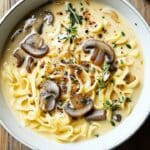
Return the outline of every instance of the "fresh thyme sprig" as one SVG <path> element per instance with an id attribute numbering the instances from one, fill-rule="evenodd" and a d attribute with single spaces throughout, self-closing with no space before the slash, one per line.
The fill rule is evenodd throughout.
<path id="1" fill-rule="evenodd" d="M 66 3 L 66 11 L 69 15 L 70 23 L 71 21 L 71 26 L 74 26 L 76 24 L 82 24 L 82 20 L 83 20 L 82 16 L 78 15 L 75 8 L 74 9 L 71 3 Z"/>
<path id="2" fill-rule="evenodd" d="M 107 85 L 105 79 L 106 76 L 109 72 L 110 65 L 106 62 L 105 61 L 102 67 L 102 73 L 99 79 L 98 80 L 98 85 L 100 89 L 102 89 L 106 87 Z"/>
<path id="3" fill-rule="evenodd" d="M 120 96 L 117 100 L 111 101 L 113 100 L 106 100 L 103 104 L 105 110 L 109 110 L 108 109 L 113 111 L 120 107 L 121 104 L 126 102 L 130 102 L 127 100 L 131 98 L 129 98 L 124 96 Z M 130 101 L 131 101 L 131 100 L 130 99 Z"/>
<path id="4" fill-rule="evenodd" d="M 74 25 L 78 24 L 82 24 L 82 18 L 83 20 L 82 16 L 78 15 L 76 9 L 74 8 L 73 7 L 71 3 L 66 3 L 66 11 L 68 14 L 69 15 L 70 23 L 69 27 L 67 27 L 63 25 L 66 30 L 66 33 L 59 35 L 58 38 L 59 40 L 63 40 L 67 41 L 69 40 L 71 44 L 73 41 L 77 36 L 77 27 Z"/>

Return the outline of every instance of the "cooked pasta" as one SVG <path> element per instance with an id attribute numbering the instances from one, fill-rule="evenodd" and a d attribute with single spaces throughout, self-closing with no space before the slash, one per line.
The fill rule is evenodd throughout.
<path id="1" fill-rule="evenodd" d="M 52 136 L 59 142 L 71 142 L 90 138 L 94 136 L 98 137 L 98 135 L 110 130 L 113 126 L 118 124 L 125 116 L 129 115 L 133 107 L 133 101 L 138 98 L 134 94 L 140 90 L 143 73 L 142 58 L 138 41 L 134 33 L 120 15 L 113 9 L 91 0 L 88 4 L 84 1 L 80 2 L 75 1 L 61 1 L 61 3 L 58 1 L 48 4 L 37 11 L 33 11 L 28 20 L 18 25 L 18 28 L 21 28 L 23 32 L 18 35 L 13 41 L 9 40 L 5 48 L 4 56 L 2 60 L 2 65 L 1 74 L 3 81 L 4 93 L 12 107 L 16 112 L 23 124 L 40 133 Z M 54 5 L 57 5 L 57 11 Z M 7 89 L 10 92 L 6 93 Z"/>

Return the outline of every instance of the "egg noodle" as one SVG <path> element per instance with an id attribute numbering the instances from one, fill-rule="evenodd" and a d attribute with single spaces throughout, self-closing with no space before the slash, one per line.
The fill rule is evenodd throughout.
<path id="1" fill-rule="evenodd" d="M 126 97 L 131 98 L 135 89 L 139 84 L 139 80 L 136 74 L 132 74 L 132 79 L 129 83 L 126 78 L 131 75 L 131 67 L 134 66 L 134 62 L 140 55 L 136 40 L 132 40 L 126 36 L 120 31 L 114 34 L 108 34 L 111 29 L 111 25 L 114 24 L 115 28 L 121 25 L 122 19 L 112 8 L 104 8 L 101 13 L 101 15 L 106 17 L 99 21 L 95 20 L 96 26 L 87 24 L 87 22 L 83 20 L 82 24 L 76 24 L 74 33 L 76 37 L 71 41 L 61 37 L 67 34 L 66 29 L 70 24 L 68 15 L 59 20 L 55 19 L 56 21 L 53 26 L 44 26 L 42 35 L 41 35 L 45 42 L 50 48 L 48 54 L 42 58 L 38 59 L 37 64 L 33 69 L 32 73 L 28 73 L 23 67 L 19 68 L 13 63 L 5 62 L 3 65 L 3 70 L 2 75 L 11 90 L 11 97 L 12 95 L 11 103 L 19 114 L 21 120 L 23 121 L 24 125 L 29 127 L 41 133 L 46 133 L 54 136 L 58 141 L 65 142 L 72 142 L 77 140 L 90 138 L 97 134 L 97 129 L 101 129 L 101 121 L 92 121 L 88 122 L 83 116 L 75 119 L 69 116 L 63 109 L 61 111 L 57 108 L 51 112 L 43 112 L 40 107 L 40 94 L 39 85 L 47 80 L 52 80 L 62 87 L 60 99 L 62 108 L 65 102 L 69 101 L 73 93 L 77 95 L 84 95 L 91 98 L 94 104 L 94 108 L 98 110 L 106 109 L 107 115 L 106 121 L 109 122 L 112 120 L 112 110 L 105 107 L 105 105 L 115 100 L 120 100 L 118 105 L 119 105 L 120 110 L 126 110 L 128 115 L 131 110 L 131 103 L 125 101 Z M 90 38 L 104 41 L 114 48 L 117 62 L 117 70 L 111 74 L 109 70 L 105 69 L 110 66 L 104 62 L 103 67 L 96 66 L 90 59 L 90 55 L 84 52 L 82 48 L 82 43 Z M 100 87 L 102 86 L 100 81 L 103 76 L 105 81 L 107 81 L 107 85 L 104 81 L 104 87 Z M 64 4 L 62 4 L 63 10 L 65 14 Z M 122 54 L 120 47 L 124 48 Z M 103 35 L 101 39 L 98 38 L 101 34 Z M 88 35 L 84 32 L 86 28 Z M 105 34 L 104 29 L 108 31 Z M 111 79 L 107 80 L 111 75 Z"/>

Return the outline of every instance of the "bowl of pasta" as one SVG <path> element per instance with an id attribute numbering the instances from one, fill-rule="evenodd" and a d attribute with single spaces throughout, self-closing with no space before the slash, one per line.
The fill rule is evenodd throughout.
<path id="1" fill-rule="evenodd" d="M 73 150 L 86 148 L 88 150 L 93 149 L 110 149 L 115 147 L 125 141 L 137 131 L 149 114 L 150 104 L 148 97 L 150 78 L 149 79 L 150 72 L 149 68 L 150 62 L 149 58 L 150 54 L 149 48 L 150 30 L 147 24 L 137 11 L 125 0 L 110 0 L 29 0 L 19 0 L 0 21 L 0 66 L 0 88 L 0 122 L 7 131 L 18 140 L 29 147 L 33 149 L 47 150 L 51 148 L 58 150 Z"/>

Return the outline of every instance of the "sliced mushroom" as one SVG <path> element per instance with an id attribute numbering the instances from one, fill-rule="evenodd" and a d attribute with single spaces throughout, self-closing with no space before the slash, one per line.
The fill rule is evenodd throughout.
<path id="1" fill-rule="evenodd" d="M 29 28 L 33 27 L 33 30 L 38 33 L 41 34 L 42 34 L 42 31 L 44 23 L 45 22 L 49 25 L 53 24 L 54 18 L 54 17 L 53 13 L 52 13 L 48 11 L 45 11 L 41 13 L 41 15 L 40 13 L 38 17 L 33 16 L 26 21 L 24 26 L 24 30 L 28 30 Z"/>
<path id="2" fill-rule="evenodd" d="M 94 110 L 87 115 L 86 116 L 86 120 L 89 121 L 101 121 L 106 120 L 106 111 L 104 110 Z"/>
<path id="3" fill-rule="evenodd" d="M 20 28 L 16 30 L 12 35 L 10 39 L 12 41 L 14 41 L 16 37 L 17 36 L 22 32 L 22 28 L 21 30 Z"/>
<path id="4" fill-rule="evenodd" d="M 25 52 L 34 57 L 39 58 L 43 57 L 44 56 L 48 53 L 49 47 L 48 49 L 48 45 L 45 44 L 43 39 L 41 38 L 39 34 L 35 33 L 30 34 L 32 35 L 27 36 L 27 37 L 23 43 L 21 43 L 21 47 Z"/>
<path id="5" fill-rule="evenodd" d="M 17 67 L 21 67 L 24 62 L 25 58 L 25 55 L 22 49 L 18 48 L 14 51 L 13 55 L 17 60 Z"/>
<path id="6" fill-rule="evenodd" d="M 91 99 L 87 99 L 85 100 L 86 102 L 84 106 L 84 107 L 78 109 L 74 108 L 72 108 L 70 103 L 69 102 L 64 106 L 64 110 L 69 116 L 74 117 L 74 118 L 83 116 L 88 113 L 88 112 L 92 110 L 93 106 L 93 101 Z"/>
<path id="7" fill-rule="evenodd" d="M 54 20 L 54 16 L 52 12 L 46 11 L 45 10 L 46 17 L 45 15 L 44 21 L 46 21 L 47 25 L 49 25 L 53 24 Z"/>
<path id="8" fill-rule="evenodd" d="M 114 50 L 106 43 L 99 40 L 91 39 L 89 40 L 87 40 L 83 45 L 83 51 L 86 53 L 90 53 L 93 49 L 93 55 L 92 53 L 91 59 L 94 63 L 96 65 L 101 67 L 105 59 L 107 63 L 112 64 L 113 64 L 115 59 L 115 55 Z"/>
<path id="9" fill-rule="evenodd" d="M 40 104 L 41 110 L 45 112 L 49 112 L 53 110 L 54 109 L 56 104 L 56 100 L 59 98 L 60 94 L 60 89 L 58 85 L 53 81 L 49 80 L 46 80 L 45 83 L 44 83 L 39 87 L 41 88 L 40 91 Z"/>
<path id="10" fill-rule="evenodd" d="M 40 92 L 40 98 L 41 96 L 40 101 L 40 106 L 41 110 L 45 112 L 49 112 L 53 110 L 55 107 L 56 103 L 55 96 L 52 94 L 47 93 L 46 91 L 42 89 Z"/>
<path id="11" fill-rule="evenodd" d="M 32 17 L 27 19 L 25 22 L 24 27 L 24 31 L 25 31 L 31 28 L 34 24 L 36 20 L 35 16 L 33 14 Z"/>
<path id="12" fill-rule="evenodd" d="M 30 55 L 27 59 L 27 62 L 26 69 L 28 73 L 31 73 L 35 65 L 35 61 Z"/>
<path id="13" fill-rule="evenodd" d="M 33 27 L 34 31 L 40 34 L 42 34 L 43 26 L 44 24 L 43 17 L 40 17 L 36 19 L 33 25 Z"/>

